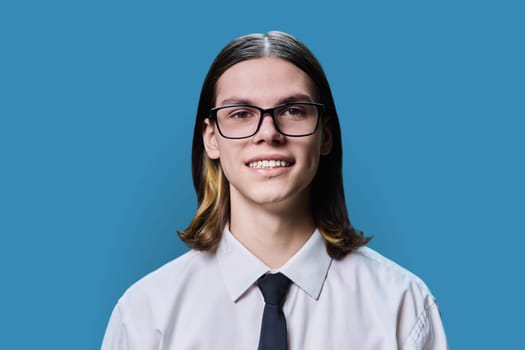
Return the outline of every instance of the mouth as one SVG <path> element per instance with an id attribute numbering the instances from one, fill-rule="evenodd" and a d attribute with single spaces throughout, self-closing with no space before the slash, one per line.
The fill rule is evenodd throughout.
<path id="1" fill-rule="evenodd" d="M 292 165 L 292 163 L 287 161 L 279 160 L 260 160 L 256 161 L 250 162 L 247 165 L 251 168 L 262 169 L 266 169 L 279 168 L 288 167 Z"/>

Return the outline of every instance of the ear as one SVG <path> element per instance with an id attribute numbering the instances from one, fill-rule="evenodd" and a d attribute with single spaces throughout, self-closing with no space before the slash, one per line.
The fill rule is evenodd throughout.
<path id="1" fill-rule="evenodd" d="M 333 141 L 333 137 L 331 129 L 329 127 L 328 122 L 324 122 L 323 124 L 322 133 L 320 152 L 321 155 L 326 155 L 330 154 L 332 146 Z"/>
<path id="2" fill-rule="evenodd" d="M 219 149 L 216 138 L 217 136 L 215 128 L 212 122 L 207 117 L 204 121 L 202 136 L 204 145 L 208 158 L 213 159 L 219 159 L 220 155 Z"/>

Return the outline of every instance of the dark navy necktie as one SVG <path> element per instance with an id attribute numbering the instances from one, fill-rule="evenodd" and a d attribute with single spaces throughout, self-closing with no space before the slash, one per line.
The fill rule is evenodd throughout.
<path id="1" fill-rule="evenodd" d="M 258 285 L 264 297 L 265 303 L 258 350 L 287 350 L 287 331 L 286 320 L 282 308 L 288 290 L 291 282 L 286 276 L 281 273 L 267 274 L 258 279 Z"/>

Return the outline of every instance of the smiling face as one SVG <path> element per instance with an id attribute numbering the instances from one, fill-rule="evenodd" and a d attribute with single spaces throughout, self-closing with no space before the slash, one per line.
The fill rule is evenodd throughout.
<path id="1" fill-rule="evenodd" d="M 308 188 L 317 171 L 320 155 L 329 153 L 331 146 L 330 133 L 319 128 L 315 134 L 302 137 L 287 137 L 278 132 L 270 115 L 265 115 L 259 130 L 255 135 L 244 139 L 227 139 L 220 135 L 215 124 L 206 118 L 203 139 L 208 158 L 219 160 L 224 173 L 229 182 L 232 209 L 244 204 L 254 204 L 281 208 L 303 206 L 309 203 Z M 217 81 L 215 107 L 233 104 L 250 104 L 266 109 L 287 102 L 317 102 L 315 86 L 309 77 L 300 69 L 288 61 L 274 57 L 263 57 L 240 62 L 229 68 Z"/>

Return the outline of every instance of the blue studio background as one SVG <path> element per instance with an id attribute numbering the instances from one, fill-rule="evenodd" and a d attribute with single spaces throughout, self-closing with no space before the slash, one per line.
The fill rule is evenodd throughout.
<path id="1" fill-rule="evenodd" d="M 120 295 L 137 279 L 186 251 L 175 232 L 187 226 L 196 206 L 190 172 L 191 135 L 201 83 L 214 56 L 231 39 L 250 32 L 287 31 L 304 41 L 319 58 L 331 83 L 343 129 L 345 189 L 353 225 L 374 236 L 371 246 L 422 277 L 438 299 L 452 349 L 516 349 L 522 342 L 524 303 L 524 155 L 524 7 L 517 1 L 362 1 L 356 2 L 262 2 L 216 3 L 161 1 L 3 1 L 0 5 L 0 349 L 99 349 L 109 314 Z"/>

